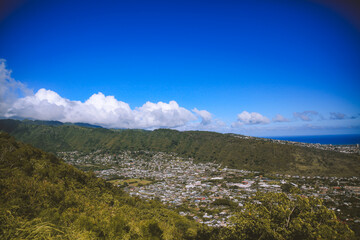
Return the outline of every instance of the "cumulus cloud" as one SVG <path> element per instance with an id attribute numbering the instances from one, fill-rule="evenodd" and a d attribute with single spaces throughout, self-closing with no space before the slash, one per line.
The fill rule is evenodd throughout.
<path id="1" fill-rule="evenodd" d="M 201 124 L 204 125 L 209 125 L 211 123 L 212 117 L 211 113 L 205 110 L 199 110 L 196 108 L 195 107 L 192 111 L 198 115 L 202 119 Z"/>
<path id="2" fill-rule="evenodd" d="M 341 120 L 346 118 L 346 115 L 342 113 L 338 112 L 330 112 L 330 119 L 335 120 Z"/>
<path id="3" fill-rule="evenodd" d="M 180 106 L 173 100 L 168 103 L 160 102 L 156 103 L 146 102 L 143 106 L 133 109 L 126 103 L 118 100 L 113 96 L 106 96 L 101 92 L 92 95 L 89 99 L 84 102 L 70 100 L 62 97 L 52 90 L 40 89 L 35 95 L 19 98 L 8 110 L 5 115 L 7 117 L 14 117 L 33 118 L 43 120 L 56 120 L 64 122 L 83 122 L 110 127 L 125 128 L 147 128 L 170 127 L 175 127 L 180 126 L 197 119 L 190 111 Z"/>
<path id="4" fill-rule="evenodd" d="M 275 114 L 277 115 L 271 120 L 274 122 L 290 122 L 290 120 L 286 118 L 279 114 Z"/>
<path id="5" fill-rule="evenodd" d="M 237 127 L 241 126 L 245 124 L 246 125 L 266 124 L 270 123 L 270 120 L 266 117 L 256 112 L 252 112 L 250 113 L 246 111 L 243 111 L 243 112 L 237 115 L 237 121 L 232 124 L 232 127 Z"/>
<path id="6" fill-rule="evenodd" d="M 198 119 L 190 111 L 184 108 L 179 106 L 176 101 L 170 101 L 169 104 L 161 102 L 155 103 L 147 102 L 141 107 L 134 110 L 135 119 L 139 128 L 168 127 L 175 127 L 184 125 L 189 122 Z"/>
<path id="7" fill-rule="evenodd" d="M 319 113 L 315 111 L 306 111 L 302 112 L 294 112 L 293 114 L 295 118 L 300 119 L 303 121 L 310 121 L 314 120 L 315 117 L 319 115 Z"/>
<path id="8" fill-rule="evenodd" d="M 23 84 L 22 83 L 15 80 L 11 77 L 11 70 L 6 69 L 6 62 L 4 59 L 0 59 L 0 115 L 4 115 L 6 110 L 7 109 L 15 102 L 18 97 L 21 97 L 32 94 L 32 91 L 29 89 Z"/>
<path id="9" fill-rule="evenodd" d="M 1 59 L 0 66 L 0 116 L 9 118 L 12 117 L 17 117 L 44 120 L 56 120 L 64 122 L 84 122 L 108 127 L 123 128 L 137 128 L 152 129 L 161 127 L 172 128 L 183 126 L 198 119 L 191 111 L 179 106 L 175 100 L 168 103 L 160 102 L 157 103 L 147 102 L 141 106 L 131 109 L 129 104 L 118 100 L 113 96 L 106 96 L 101 92 L 94 94 L 84 102 L 78 101 L 73 101 L 62 97 L 56 92 L 42 88 L 34 94 L 30 91 L 21 83 L 11 78 L 11 71 L 6 69 L 5 61 Z M 210 123 L 211 119 L 211 114 L 205 110 L 200 110 L 193 111 L 200 116 L 204 125 Z"/>

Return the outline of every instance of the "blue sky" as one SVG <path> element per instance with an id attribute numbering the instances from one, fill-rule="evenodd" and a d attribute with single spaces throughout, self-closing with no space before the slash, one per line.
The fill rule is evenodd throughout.
<path id="1" fill-rule="evenodd" d="M 16 92 L 10 97 L 2 92 L 3 104 L 0 113 L 3 117 L 15 117 L 67 121 L 85 121 L 109 127 L 146 128 L 168 127 L 183 130 L 193 129 L 240 133 L 259 136 L 360 133 L 360 22 L 350 10 L 360 9 L 356 1 L 344 1 L 342 5 L 325 4 L 320 1 L 281 1 L 277 0 L 247 1 L 68 1 L 17 0 L 18 4 L 8 2 L 6 11 L 0 12 L 0 58 L 4 58 L 2 88 Z M 75 114 L 80 111 L 87 111 L 80 116 Z M 91 102 L 85 103 L 95 94 Z"/>

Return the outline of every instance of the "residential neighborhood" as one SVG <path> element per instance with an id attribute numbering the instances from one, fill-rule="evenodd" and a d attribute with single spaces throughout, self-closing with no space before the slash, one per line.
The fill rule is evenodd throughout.
<path id="1" fill-rule="evenodd" d="M 226 168 L 216 163 L 195 163 L 193 159 L 181 157 L 174 153 L 139 151 L 125 151 L 114 154 L 98 151 L 88 154 L 73 152 L 62 152 L 57 154 L 69 163 L 84 170 L 92 170 L 96 175 L 105 179 L 132 195 L 140 198 L 160 201 L 166 205 L 177 210 L 182 215 L 210 226 L 227 226 L 234 211 L 240 211 L 247 201 L 256 204 L 262 204 L 252 199 L 257 192 L 285 192 L 291 196 L 296 194 L 305 197 L 315 197 L 322 198 L 325 204 L 331 209 L 337 212 L 341 219 L 349 224 L 358 224 L 360 220 L 360 180 L 357 176 L 346 178 L 315 176 L 302 176 L 282 174 L 267 174 L 262 176 L 260 172 Z"/>
<path id="2" fill-rule="evenodd" d="M 326 144 L 314 143 L 294 142 L 294 141 L 279 140 L 268 138 L 261 138 L 249 136 L 244 136 L 233 134 L 233 136 L 238 138 L 245 139 L 250 139 L 262 141 L 267 141 L 280 144 L 285 144 L 303 147 L 309 148 L 313 148 L 322 150 L 326 150 L 344 153 L 349 153 L 347 154 L 353 153 L 360 154 L 360 148 L 359 144 L 341 145 Z"/>

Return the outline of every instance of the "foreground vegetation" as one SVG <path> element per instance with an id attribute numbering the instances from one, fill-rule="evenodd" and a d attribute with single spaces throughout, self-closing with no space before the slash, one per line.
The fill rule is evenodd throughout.
<path id="1" fill-rule="evenodd" d="M 360 156 L 355 154 L 347 154 L 285 144 L 280 144 L 255 138 L 247 139 L 240 135 L 193 131 L 183 132 L 165 129 L 161 129 L 153 131 L 137 130 L 115 130 L 100 128 L 94 128 L 63 124 L 59 122 L 0 120 L 0 129 L 9 133 L 24 142 L 29 143 L 46 151 L 54 152 L 63 151 L 72 151 L 91 152 L 99 149 L 116 152 L 123 150 L 137 151 L 142 150 L 158 152 L 174 152 L 184 157 L 192 157 L 197 162 L 216 162 L 232 168 L 278 173 L 297 175 L 347 176 L 359 176 L 360 168 Z"/>
<path id="2" fill-rule="evenodd" d="M 0 133 L 0 147 L 1 151 L 0 166 L 0 239 L 7 239 L 139 239 L 193 239 L 200 236 L 199 225 L 167 209 L 157 201 L 145 201 L 129 196 L 105 181 L 92 175 L 80 171 L 56 158 L 55 156 L 16 141 L 8 135 Z"/>
<path id="3" fill-rule="evenodd" d="M 217 229 L 206 227 L 179 215 L 155 201 L 144 201 L 127 195 L 117 188 L 90 173 L 84 173 L 65 163 L 53 155 L 17 141 L 5 133 L 0 133 L 0 209 L 0 239 L 7 239 L 260 239 L 353 239 L 354 235 L 347 225 L 338 221 L 334 213 L 323 206 L 321 201 L 316 199 L 299 197 L 292 199 L 281 193 L 260 194 L 255 197 L 260 203 L 247 206 L 233 216 L 233 223 L 230 228 Z"/>

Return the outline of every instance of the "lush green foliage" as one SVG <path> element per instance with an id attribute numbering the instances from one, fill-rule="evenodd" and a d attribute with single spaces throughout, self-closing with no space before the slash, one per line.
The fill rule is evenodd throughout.
<path id="1" fill-rule="evenodd" d="M 16 141 L 6 134 L 0 132 L 0 239 L 191 239 L 200 238 L 199 225 L 194 222 L 182 217 L 155 201 L 148 202 L 129 196 L 105 181 L 94 176 L 80 171 L 56 158 L 55 156 Z"/>
<path id="2" fill-rule="evenodd" d="M 299 197 L 293 201 L 283 194 L 266 194 L 257 196 L 257 200 L 263 204 L 247 204 L 242 212 L 237 213 L 233 218 L 233 225 L 228 228 L 220 229 L 214 229 L 202 226 L 181 216 L 155 201 L 146 201 L 130 197 L 117 188 L 90 173 L 84 173 L 64 163 L 53 155 L 16 141 L 7 134 L 0 132 L 0 239 L 262 239 L 353 239 L 353 233 L 347 226 L 337 221 L 334 213 L 325 208 L 320 200 L 303 198 Z M 228 201 L 220 201 L 216 204 L 232 204 Z"/>
<path id="3" fill-rule="evenodd" d="M 360 168 L 360 155 L 346 154 L 336 152 L 276 143 L 257 139 L 245 139 L 232 134 L 222 134 L 211 132 L 190 131 L 186 132 L 164 129 L 152 131 L 136 130 L 114 130 L 94 128 L 88 128 L 71 125 L 66 125 L 56 122 L 47 122 L 4 120 L 0 120 L 0 129 L 8 132 L 19 140 L 29 143 L 46 151 L 93 151 L 99 149 L 116 152 L 122 150 L 144 150 L 170 152 L 175 152 L 186 157 L 194 157 L 197 162 L 215 161 L 229 167 L 242 169 L 302 175 L 316 175 L 359 176 Z"/>
<path id="4" fill-rule="evenodd" d="M 297 196 L 295 200 L 291 200 L 285 193 L 258 193 L 254 200 L 256 200 L 256 203 L 248 203 L 244 206 L 244 210 L 235 214 L 232 218 L 234 224 L 228 228 L 221 230 L 220 239 L 272 239 L 276 240 L 283 239 L 301 240 L 306 239 L 351 239 L 355 238 L 354 234 L 348 227 L 337 219 L 335 213 L 329 210 L 323 205 L 320 199 Z"/>

